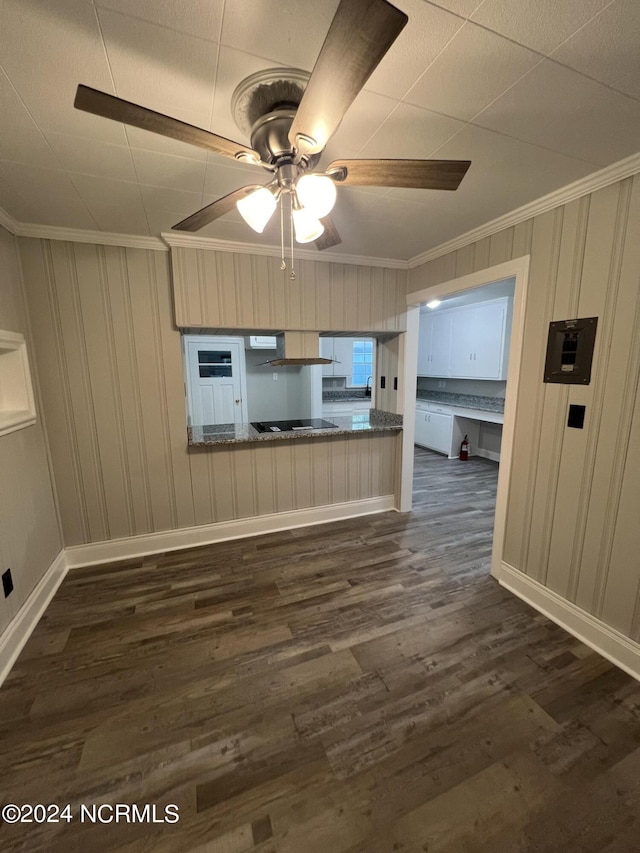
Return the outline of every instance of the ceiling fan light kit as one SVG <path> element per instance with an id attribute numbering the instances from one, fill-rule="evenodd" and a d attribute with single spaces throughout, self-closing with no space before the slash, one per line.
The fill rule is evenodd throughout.
<path id="1" fill-rule="evenodd" d="M 317 217 L 315 217 L 311 211 L 301 205 L 297 198 L 297 194 L 292 194 L 292 208 L 291 213 L 293 222 L 296 241 L 302 244 L 312 242 L 321 236 L 324 231 L 324 227 Z"/>
<path id="2" fill-rule="evenodd" d="M 278 200 L 269 187 L 262 187 L 236 201 L 236 206 L 239 212 L 245 221 L 252 229 L 258 233 L 262 233 L 276 209 Z"/>
<path id="3" fill-rule="evenodd" d="M 299 243 L 314 242 L 320 251 L 343 242 L 329 215 L 337 199 L 336 185 L 456 190 L 469 167 L 469 161 L 415 160 L 336 160 L 319 172 L 314 171 L 330 138 L 336 132 L 344 115 L 401 32 L 409 18 L 386 0 L 341 0 L 311 74 L 299 69 L 269 69 L 252 75 L 241 82 L 233 94 L 231 107 L 237 125 L 250 139 L 250 147 L 106 93 L 79 85 L 74 103 L 75 108 L 201 147 L 241 163 L 263 166 L 270 174 L 270 182 L 262 186 L 252 185 L 239 188 L 174 225 L 173 230 L 196 231 L 236 208 L 250 227 L 261 234 L 280 203 L 281 223 L 282 269 L 284 264 L 284 230 L 283 195 L 290 197 L 290 228 L 293 254 L 293 232 Z"/>
<path id="4" fill-rule="evenodd" d="M 334 181 L 327 175 L 309 173 L 301 175 L 296 184 L 296 194 L 301 205 L 308 210 L 318 219 L 328 216 L 335 204 L 337 196 L 337 191 Z"/>

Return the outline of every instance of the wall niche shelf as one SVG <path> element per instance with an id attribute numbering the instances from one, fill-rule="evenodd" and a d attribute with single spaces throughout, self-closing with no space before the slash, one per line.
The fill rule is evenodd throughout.
<path id="1" fill-rule="evenodd" d="M 36 422 L 35 405 L 25 339 L 18 333 L 0 330 L 0 436 L 30 426 Z"/>

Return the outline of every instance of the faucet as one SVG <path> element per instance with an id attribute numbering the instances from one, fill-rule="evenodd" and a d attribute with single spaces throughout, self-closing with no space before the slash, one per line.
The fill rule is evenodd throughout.
<path id="1" fill-rule="evenodd" d="M 371 397 L 372 393 L 371 384 L 372 380 L 372 376 L 368 377 L 366 386 L 365 391 L 365 397 Z"/>

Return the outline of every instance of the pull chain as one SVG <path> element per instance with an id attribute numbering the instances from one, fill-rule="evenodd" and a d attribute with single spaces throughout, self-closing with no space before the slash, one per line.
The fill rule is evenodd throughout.
<path id="1" fill-rule="evenodd" d="M 284 255 L 284 214 L 283 209 L 284 203 L 281 195 L 279 200 L 280 210 L 281 241 L 281 258 L 280 269 L 284 271 L 286 268 L 286 263 Z"/>
<path id="2" fill-rule="evenodd" d="M 290 193 L 290 227 L 291 249 L 291 271 L 289 276 L 292 281 L 296 279 L 294 256 L 294 236 L 293 219 L 292 215 L 293 211 L 293 197 Z"/>

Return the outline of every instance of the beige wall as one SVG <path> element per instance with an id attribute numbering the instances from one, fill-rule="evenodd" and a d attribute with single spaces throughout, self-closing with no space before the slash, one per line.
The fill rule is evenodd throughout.
<path id="1" fill-rule="evenodd" d="M 634 176 L 420 266 L 409 273 L 410 293 L 529 253 L 530 270 L 520 382 L 516 414 L 514 449 L 503 560 L 626 635 L 640 641 L 640 393 L 640 176 Z M 590 315 L 599 317 L 592 378 L 589 387 L 548 384 L 541 382 L 549 321 Z M 569 403 L 586 404 L 585 428 L 581 431 L 565 427 Z"/>
<path id="2" fill-rule="evenodd" d="M 302 260 L 296 263 L 297 279 L 291 282 L 286 271 L 280 271 L 278 260 L 272 257 L 174 247 L 171 252 L 176 306 L 176 323 L 181 327 L 234 328 L 276 330 L 352 331 L 356 332 L 401 331 L 405 329 L 407 270 Z"/>
<path id="3" fill-rule="evenodd" d="M 40 407 L 36 424 L 0 437 L 0 573 L 11 567 L 15 591 L 6 600 L 0 592 L 0 635 L 19 610 L 60 551 L 61 542 L 47 457 Z M 0 329 L 22 333 L 27 340 L 34 384 L 36 380 L 33 367 L 33 348 L 29 333 L 21 280 L 16 238 L 0 227 Z"/>
<path id="4" fill-rule="evenodd" d="M 397 433 L 267 443 L 187 451 L 181 337 L 175 325 L 168 252 L 31 239 L 19 240 L 40 375 L 65 541 L 67 546 L 394 493 L 398 448 Z M 219 290 L 212 286 L 198 288 L 199 299 L 233 298 L 237 311 L 235 321 L 254 328 L 269 328 L 268 318 L 281 315 L 282 291 L 263 274 L 265 269 L 279 266 L 276 259 L 183 250 L 196 255 L 216 256 L 221 269 L 247 268 L 257 277 L 251 282 L 230 280 Z M 332 286 L 338 290 L 341 274 L 362 284 L 362 297 L 366 304 L 366 281 L 386 281 L 386 271 L 332 264 Z M 321 284 L 307 280 L 305 294 L 316 305 L 324 304 L 324 274 L 316 271 Z M 257 295 L 255 306 L 236 294 L 235 285 Z M 392 298 L 404 305 L 406 272 Z M 310 269 L 327 265 L 308 261 Z"/>

